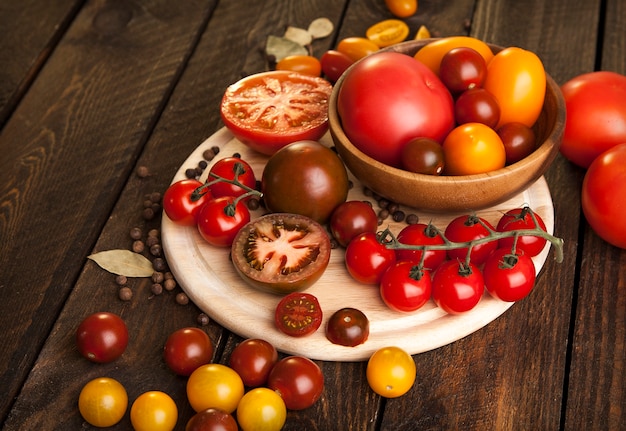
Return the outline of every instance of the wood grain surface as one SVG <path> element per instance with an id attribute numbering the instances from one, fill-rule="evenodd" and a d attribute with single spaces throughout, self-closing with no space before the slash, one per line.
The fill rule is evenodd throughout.
<path id="1" fill-rule="evenodd" d="M 193 150 L 221 127 L 218 104 L 225 88 L 243 76 L 269 68 L 262 49 L 268 35 L 282 35 L 287 25 L 303 27 L 323 15 L 336 25 L 332 36 L 313 42 L 312 53 L 318 57 L 344 37 L 362 35 L 371 24 L 391 17 L 382 0 L 301 0 L 229 1 L 104 0 L 47 2 L 0 0 L 0 328 L 0 422 L 3 430 L 61 430 L 92 429 L 81 419 L 76 405 L 79 391 L 89 379 L 107 375 L 123 382 L 131 400 L 147 390 L 163 390 L 175 399 L 179 410 L 178 431 L 194 413 L 185 398 L 185 379 L 172 374 L 161 359 L 163 344 L 170 332 L 185 326 L 197 326 L 198 306 L 176 304 L 175 292 L 152 296 L 149 279 L 129 279 L 134 299 L 120 302 L 113 276 L 85 258 L 93 252 L 132 246 L 128 230 L 137 225 L 145 231 L 160 227 L 160 219 L 143 220 L 143 202 L 150 193 L 162 193 Z M 310 409 L 289 412 L 284 430 L 440 430 L 444 429 L 543 430 L 619 430 L 626 424 L 625 336 L 626 332 L 626 253 L 605 243 L 590 230 L 580 212 L 580 188 L 585 172 L 559 156 L 545 175 L 554 206 L 554 234 L 564 239 L 565 260 L 560 265 L 547 258 L 534 292 L 485 327 L 453 343 L 414 356 L 418 379 L 404 397 L 386 400 L 374 394 L 366 383 L 364 361 L 317 361 L 326 379 L 322 398 Z M 463 0 L 448 2 L 420 0 L 418 14 L 406 20 L 412 35 L 425 24 L 434 36 L 471 35 L 500 46 L 516 45 L 537 52 L 551 76 L 560 84 L 578 74 L 603 69 L 626 73 L 626 8 L 621 0 L 566 0 L 513 2 Z M 131 342 L 121 359 L 109 364 L 95 365 L 81 358 L 74 346 L 74 332 L 80 321 L 94 310 L 120 313 L 129 327 Z M 204 328 L 216 345 L 214 362 L 225 363 L 241 338 L 212 320 Z M 147 166 L 151 175 L 141 178 L 134 172 L 138 166 Z M 128 414 L 114 429 L 130 429 Z"/>

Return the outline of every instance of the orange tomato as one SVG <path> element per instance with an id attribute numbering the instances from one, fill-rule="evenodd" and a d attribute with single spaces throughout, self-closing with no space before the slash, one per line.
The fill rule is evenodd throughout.
<path id="1" fill-rule="evenodd" d="M 460 47 L 468 47 L 478 51 L 488 64 L 494 56 L 490 47 L 484 42 L 476 38 L 465 36 L 451 36 L 431 42 L 418 50 L 414 57 L 423 63 L 438 75 L 441 61 L 444 55 L 452 49 Z"/>
<path id="2" fill-rule="evenodd" d="M 385 0 L 385 3 L 390 12 L 394 15 L 400 18 L 406 18 L 411 16 L 415 14 L 417 10 L 418 4 L 417 0 Z"/>
<path id="3" fill-rule="evenodd" d="M 321 63 L 316 57 L 305 55 L 293 55 L 282 58 L 276 65 L 276 70 L 282 70 L 302 73 L 313 76 L 321 76 Z"/>
<path id="4" fill-rule="evenodd" d="M 125 389 L 117 380 L 106 377 L 92 380 L 86 384 L 80 392 L 78 404 L 80 413 L 85 420 L 90 424 L 97 427 L 109 427 L 118 423 L 123 417 L 127 409 L 128 399 L 127 393 Z"/>
<path id="5" fill-rule="evenodd" d="M 515 47 L 509 47 L 496 54 L 488 64 L 487 75 L 483 87 L 495 97 L 500 107 L 500 118 L 497 128 L 509 122 L 518 122 L 530 127 L 535 123 L 542 109 L 544 101 L 546 88 L 546 75 L 542 62 L 536 54 L 530 51 Z"/>
<path id="6" fill-rule="evenodd" d="M 409 33 L 409 26 L 403 21 L 395 19 L 389 19 L 377 23 L 373 25 L 366 30 L 366 37 L 381 48 L 399 43 L 405 40 Z"/>
<path id="7" fill-rule="evenodd" d="M 354 61 L 359 60 L 364 57 L 379 50 L 379 46 L 367 38 L 359 37 L 348 37 L 340 41 L 337 46 L 337 51 L 341 52 L 345 54 Z"/>
<path id="8" fill-rule="evenodd" d="M 487 125 L 480 123 L 467 123 L 453 129 L 445 139 L 443 144 L 444 160 L 444 174 L 449 175 L 469 175 L 492 171 L 504 167 L 506 159 L 505 147 L 497 133 Z"/>
<path id="9" fill-rule="evenodd" d="M 399 347 L 391 346 L 379 349 L 369 358 L 366 370 L 366 378 L 372 390 L 383 397 L 390 398 L 396 398 L 403 395 L 411 389 L 416 378 L 416 367 L 413 358 L 405 351 Z"/>
<path id="10" fill-rule="evenodd" d="M 231 368 L 221 364 L 212 363 L 198 367 L 190 376 L 187 382 L 186 389 L 188 400 L 194 410 L 198 412 L 211 407 L 220 409 L 228 413 L 232 413 L 236 408 L 244 393 L 245 388 L 241 377 Z"/>
<path id="11" fill-rule="evenodd" d="M 149 391 L 143 393 L 136 398 L 131 407 L 130 416 L 132 426 L 135 431 L 170 431 L 175 428 L 178 418 L 178 412 L 177 405 L 169 395 L 160 391 Z"/>

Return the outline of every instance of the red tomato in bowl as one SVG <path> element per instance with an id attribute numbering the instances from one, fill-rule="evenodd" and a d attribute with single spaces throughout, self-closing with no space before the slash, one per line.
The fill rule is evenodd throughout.
<path id="1" fill-rule="evenodd" d="M 581 199 L 582 207 L 585 217 L 592 228 L 600 237 L 611 244 L 626 250 L 626 224 L 624 217 L 626 210 L 626 140 L 625 143 L 613 147 L 600 155 L 592 162 L 587 171 L 583 182 Z"/>
<path id="2" fill-rule="evenodd" d="M 323 78 L 287 71 L 269 71 L 248 76 L 228 87 L 223 96 L 220 108 L 221 118 L 227 128 L 243 143 L 262 154 L 271 155 L 287 144 L 302 140 L 319 140 L 328 129 L 328 101 L 332 88 L 331 84 Z"/>
<path id="3" fill-rule="evenodd" d="M 599 71 L 580 75 L 573 78 L 561 86 L 562 91 L 566 106 L 566 124 L 560 150 L 565 157 L 575 164 L 584 168 L 588 167 L 596 157 L 613 146 L 626 142 L 626 76 L 617 73 L 605 71 Z"/>
<path id="4" fill-rule="evenodd" d="M 399 167 L 402 149 L 407 142 L 419 137 L 431 138 L 441 143 L 454 125 L 454 107 L 451 94 L 436 75 L 422 63 L 407 55 L 394 52 L 380 52 L 368 55 L 344 73 L 338 95 L 337 106 L 345 133 L 355 146 L 370 157 L 388 165 Z"/>

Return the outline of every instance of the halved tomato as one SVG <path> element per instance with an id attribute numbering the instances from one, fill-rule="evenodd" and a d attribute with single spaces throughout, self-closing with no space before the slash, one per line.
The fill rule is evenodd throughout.
<path id="1" fill-rule="evenodd" d="M 271 155 L 287 144 L 300 140 L 319 140 L 328 129 L 328 102 L 332 89 L 331 83 L 322 78 L 289 71 L 269 71 L 248 76 L 229 86 L 223 96 L 220 109 L 222 120 L 228 129 L 242 142 L 260 153 Z"/>
<path id="2" fill-rule="evenodd" d="M 283 297 L 275 309 L 275 323 L 277 328 L 282 332 L 287 335 L 295 337 L 301 337 L 315 333 L 322 323 L 323 313 L 317 298 L 313 295 L 303 292 L 293 292 Z"/>
<path id="3" fill-rule="evenodd" d="M 306 289 L 321 277 L 329 263 L 331 249 L 330 238 L 323 226 L 309 218 L 301 215 L 282 213 L 270 213 L 250 222 L 239 231 L 232 245 L 231 252 L 232 261 L 238 273 L 249 285 L 257 289 L 278 294 L 285 294 Z"/>

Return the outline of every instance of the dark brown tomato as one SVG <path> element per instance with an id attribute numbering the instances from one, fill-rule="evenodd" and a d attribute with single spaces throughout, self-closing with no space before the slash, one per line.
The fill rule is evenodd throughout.
<path id="1" fill-rule="evenodd" d="M 438 142 L 432 139 L 423 137 L 414 139 L 408 142 L 402 150 L 401 157 L 402 168 L 411 172 L 430 175 L 439 175 L 443 172 L 444 166 L 444 155 L 442 147 Z"/>
<path id="2" fill-rule="evenodd" d="M 272 213 L 260 217 L 250 222 L 239 231 L 232 245 L 231 252 L 232 261 L 239 275 L 251 286 L 257 289 L 278 294 L 285 294 L 306 289 L 321 277 L 329 263 L 331 248 L 329 235 L 320 224 L 309 218 L 301 215 L 284 213 Z"/>
<path id="3" fill-rule="evenodd" d="M 320 223 L 324 223 L 329 219 L 332 212 L 337 206 L 346 200 L 349 186 L 347 172 L 343 163 L 334 151 L 316 141 L 299 141 L 288 145 L 277 152 L 269 159 L 263 171 L 261 187 L 266 207 L 272 212 L 292 213 L 307 216 Z"/>
<path id="4" fill-rule="evenodd" d="M 496 130 L 504 145 L 506 156 L 506 164 L 512 164 L 524 158 L 532 153 L 536 147 L 536 137 L 533 130 L 522 123 L 512 122 L 503 125 Z"/>
<path id="5" fill-rule="evenodd" d="M 352 347 L 362 344 L 369 338 L 369 320 L 363 312 L 354 308 L 346 307 L 335 312 L 330 318 L 327 323 L 326 332 L 326 338 L 334 344 Z"/>

